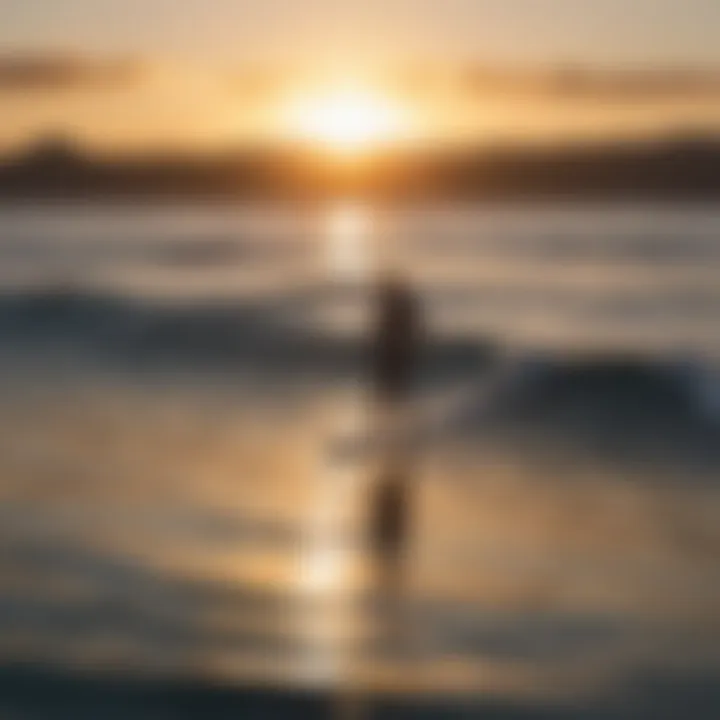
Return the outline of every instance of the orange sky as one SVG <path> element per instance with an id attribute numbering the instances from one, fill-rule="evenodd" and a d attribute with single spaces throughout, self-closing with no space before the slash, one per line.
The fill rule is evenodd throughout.
<path id="1" fill-rule="evenodd" d="M 714 33 L 720 25 L 720 3 L 715 0 L 482 0 L 367 0 L 363 3 L 335 0 L 262 0 L 63 0 L 5 0 L 0 28 L 0 147 L 12 147 L 46 133 L 68 133 L 103 149 L 151 147 L 209 147 L 289 138 L 286 108 L 298 95 L 310 98 L 358 81 L 385 104 L 401 107 L 414 140 L 461 142 L 583 138 L 622 134 L 645 134 L 683 129 L 714 130 L 720 125 L 720 54 Z M 572 67 L 592 70 L 591 76 L 569 73 Z"/>
<path id="2" fill-rule="evenodd" d="M 605 72 L 569 84 L 563 74 L 535 70 L 509 71 L 471 69 L 465 65 L 381 71 L 343 74 L 273 68 L 223 68 L 166 62 L 131 65 L 95 58 L 76 59 L 61 73 L 63 58 L 46 56 L 43 63 L 28 64 L 20 73 L 21 57 L 14 57 L 16 79 L 0 70 L 0 97 L 4 113 L 0 145 L 7 147 L 28 141 L 40 134 L 64 132 L 102 149 L 158 147 L 219 147 L 250 142 L 287 140 L 294 130 L 288 122 L 288 107 L 330 92 L 348 82 L 360 82 L 365 91 L 403 111 L 414 141 L 493 142 L 500 140 L 557 140 L 623 134 L 644 134 L 684 129 L 706 130 L 720 127 L 720 83 L 709 77 L 677 80 L 658 72 L 647 77 Z"/>

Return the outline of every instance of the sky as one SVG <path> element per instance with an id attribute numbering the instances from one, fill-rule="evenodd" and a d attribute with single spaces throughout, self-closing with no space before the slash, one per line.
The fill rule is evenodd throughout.
<path id="1" fill-rule="evenodd" d="M 90 50 L 245 60 L 271 56 L 292 56 L 339 49 L 349 53 L 377 53 L 384 56 L 427 56 L 431 59 L 487 57 L 516 61 L 574 61 L 664 63 L 699 63 L 720 61 L 717 30 L 720 25 L 720 3 L 713 0 L 361 0 L 109 0 L 1 0 L 0 42 L 7 48 L 71 47 Z"/>
<path id="2" fill-rule="evenodd" d="M 0 0 L 0 105 L 6 120 L 0 134 L 0 145 L 12 145 L 52 130 L 68 130 L 97 145 L 228 142 L 241 137 L 257 138 L 278 129 L 278 95 L 294 82 L 302 88 L 301 72 L 365 74 L 383 80 L 412 68 L 418 84 L 435 89 L 414 100 L 413 111 L 440 135 L 464 137 L 476 134 L 588 133 L 648 131 L 657 126 L 715 124 L 719 92 L 714 88 L 688 92 L 666 91 L 652 98 L 585 97 L 584 102 L 537 92 L 537 74 L 558 68 L 583 67 L 609 72 L 646 70 L 661 74 L 680 69 L 703 73 L 720 72 L 720 2 L 714 0 L 354 0 L 25 0 Z M 480 91 L 457 83 L 461 73 L 476 67 L 519 74 L 478 103 Z M 533 88 L 527 98 L 517 91 L 520 86 Z M 532 106 L 533 124 L 524 109 Z"/>

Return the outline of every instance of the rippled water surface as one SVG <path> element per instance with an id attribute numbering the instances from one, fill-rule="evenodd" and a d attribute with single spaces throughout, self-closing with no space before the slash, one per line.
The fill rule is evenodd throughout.
<path id="1" fill-rule="evenodd" d="M 136 674 L 333 685 L 360 676 L 372 686 L 423 691 L 470 691 L 515 698 L 611 697 L 640 678 L 716 678 L 720 663 L 720 447 L 716 417 L 696 399 L 715 392 L 714 366 L 720 355 L 720 214 L 714 208 L 459 208 L 393 212 L 359 207 L 299 209 L 254 206 L 239 208 L 30 208 L 0 210 L 0 658 L 72 668 L 125 668 Z M 403 617 L 412 650 L 399 658 L 384 648 L 381 620 L 361 533 L 373 462 L 333 452 L 338 440 L 362 434 L 366 420 L 362 330 L 369 303 L 368 275 L 379 261 L 404 267 L 422 298 L 428 332 L 428 357 L 420 396 L 431 403 L 459 392 L 464 407 L 417 449 L 415 520 Z M 559 369 L 551 379 L 521 385 L 479 413 L 472 391 L 488 341 L 522 357 L 576 353 L 596 359 L 594 369 Z M 686 385 L 655 372 L 653 363 L 689 367 L 697 395 L 685 397 Z M 632 354 L 632 368 L 612 364 Z"/>

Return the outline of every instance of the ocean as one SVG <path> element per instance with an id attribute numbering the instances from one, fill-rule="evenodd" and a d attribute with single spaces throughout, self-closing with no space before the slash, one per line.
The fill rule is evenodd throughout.
<path id="1" fill-rule="evenodd" d="M 375 692 L 466 697 L 538 707 L 585 707 L 630 718 L 698 701 L 696 717 L 716 717 L 720 706 L 720 401 L 720 212 L 716 206 L 593 205 L 439 206 L 428 208 L 378 208 L 347 202 L 327 206 L 21 205 L 0 208 L 0 677 L 20 667 L 70 674 L 340 691 L 355 684 Z M 426 354 L 416 401 L 427 428 L 412 448 L 415 497 L 402 616 L 408 647 L 400 654 L 383 639 L 382 610 L 362 536 L 375 461 L 371 451 L 337 455 L 336 445 L 369 432 L 366 356 L 373 278 L 388 269 L 407 278 L 423 307 Z M 478 388 L 492 356 L 519 368 L 508 388 L 485 402 Z"/>

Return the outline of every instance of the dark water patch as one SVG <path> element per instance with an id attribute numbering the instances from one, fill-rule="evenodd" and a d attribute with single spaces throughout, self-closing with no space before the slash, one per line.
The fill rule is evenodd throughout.
<path id="1" fill-rule="evenodd" d="M 366 371 L 369 342 L 359 335 L 334 334 L 311 321 L 299 322 L 298 312 L 318 301 L 314 292 L 299 294 L 294 290 L 271 301 L 259 300 L 172 302 L 130 300 L 116 296 L 80 291 L 69 286 L 58 286 L 34 291 L 0 295 L 0 337 L 6 350 L 13 348 L 31 355 L 46 355 L 50 364 L 57 347 L 71 347 L 79 359 L 92 358 L 110 366 L 193 370 L 204 372 L 252 369 L 289 376 L 318 375 L 328 379 L 355 376 Z M 458 338 L 429 343 L 423 360 L 430 376 L 450 378 L 477 371 L 487 354 L 486 349 L 473 339 Z"/>
<path id="2" fill-rule="evenodd" d="M 5 717 L 33 720 L 93 720 L 100 717 L 115 720 L 202 720 L 206 718 L 256 720 L 331 720 L 339 717 L 340 696 L 327 691 L 302 691 L 269 687 L 261 688 L 191 679 L 140 679 L 124 672 L 70 671 L 42 665 L 18 664 L 0 667 L 0 707 Z M 669 720 L 686 716 L 698 720 L 715 720 L 720 708 L 720 685 L 715 677 L 707 676 L 671 681 L 665 678 L 639 679 L 622 699 L 570 705 L 548 702 L 504 701 L 493 697 L 445 699 L 438 698 L 376 697 L 364 700 L 364 717 L 380 720 L 466 720 L 472 718 L 495 720 Z"/>
<path id="3" fill-rule="evenodd" d="M 687 471 L 720 468 L 720 426 L 716 417 L 708 411 L 694 372 L 667 358 L 618 353 L 599 353 L 585 356 L 544 356 L 526 363 L 526 371 L 519 374 L 515 382 L 497 398 L 489 413 L 477 418 L 469 417 L 463 434 L 472 435 L 472 426 L 481 427 L 485 440 L 502 442 L 520 453 L 536 450 L 549 457 L 555 452 L 574 450 L 595 462 L 618 461 L 631 468 L 635 465 L 640 468 L 671 462 Z"/>

